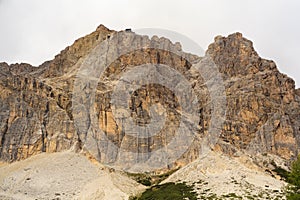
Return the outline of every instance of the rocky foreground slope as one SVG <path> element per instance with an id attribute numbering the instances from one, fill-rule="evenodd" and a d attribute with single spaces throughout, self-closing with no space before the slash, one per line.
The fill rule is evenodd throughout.
<path id="1" fill-rule="evenodd" d="M 57 153 L 44 153 L 33 156 L 28 159 L 0 166 L 0 199 L 7 200 L 58 199 L 65 200 L 70 199 L 77 200 L 126 200 L 130 197 L 137 196 L 144 191 L 146 187 L 134 181 L 125 173 L 108 169 L 104 166 L 98 163 L 92 162 L 82 155 L 68 151 Z M 213 152 L 211 152 L 205 156 L 200 158 L 180 169 L 163 181 L 163 183 L 174 182 L 185 182 L 193 187 L 198 199 L 285 199 L 283 188 L 286 184 L 282 181 L 270 176 L 249 161 L 245 163 L 245 157 L 235 158 L 230 158 L 225 155 Z"/>
<path id="2" fill-rule="evenodd" d="M 0 199 L 9 200 L 27 200 L 38 199 L 42 200 L 57 199 L 78 199 L 95 200 L 99 199 L 112 200 L 120 200 L 127 199 L 131 196 L 138 194 L 146 188 L 142 185 L 129 178 L 123 174 L 106 169 L 100 164 L 91 163 L 85 156 L 77 154 L 73 152 L 59 152 L 61 153 L 46 154 L 42 154 L 34 156 L 26 160 L 8 165 L 0 166 Z"/>

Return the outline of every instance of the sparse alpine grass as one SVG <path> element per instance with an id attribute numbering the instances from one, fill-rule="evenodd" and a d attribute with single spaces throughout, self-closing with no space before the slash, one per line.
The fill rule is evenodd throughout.
<path id="1" fill-rule="evenodd" d="M 130 200 L 181 200 L 186 199 L 193 200 L 197 200 L 197 196 L 196 192 L 193 191 L 193 187 L 188 185 L 185 183 L 176 183 L 171 182 L 163 184 L 152 186 L 152 187 L 148 189 L 143 193 L 139 196 L 135 197 L 131 197 Z"/>

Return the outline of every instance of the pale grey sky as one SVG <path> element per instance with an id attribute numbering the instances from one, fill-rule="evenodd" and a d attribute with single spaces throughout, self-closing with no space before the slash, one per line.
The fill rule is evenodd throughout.
<path id="1" fill-rule="evenodd" d="M 111 29 L 120 30 L 129 27 L 133 29 L 146 28 L 161 28 L 176 31 L 190 38 L 196 42 L 205 50 L 216 35 L 227 35 L 237 31 L 242 32 L 245 37 L 253 41 L 255 48 L 262 57 L 274 60 L 281 71 L 294 78 L 299 88 L 300 84 L 300 65 L 298 61 L 300 50 L 300 1 L 296 0 L 190 0 L 153 0 L 149 1 L 143 0 L 54 0 L 0 0 L 0 61 L 5 61 L 9 63 L 26 62 L 37 66 L 43 62 L 51 59 L 63 49 L 74 42 L 74 40 L 95 30 L 98 25 L 103 24 Z"/>

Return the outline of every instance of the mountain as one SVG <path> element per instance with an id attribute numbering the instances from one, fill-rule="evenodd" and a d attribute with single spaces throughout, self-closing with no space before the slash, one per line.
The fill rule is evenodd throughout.
<path id="1" fill-rule="evenodd" d="M 298 156 L 300 148 L 300 93 L 293 80 L 284 74 L 280 73 L 273 61 L 261 58 L 254 49 L 252 42 L 244 38 L 241 33 L 235 33 L 226 37 L 216 36 L 203 57 L 183 52 L 180 43 L 173 43 L 167 38 L 151 37 L 138 35 L 130 30 L 114 31 L 100 25 L 94 32 L 77 40 L 54 58 L 37 67 L 22 63 L 9 65 L 0 62 L 0 159 L 4 162 L 20 161 L 43 152 L 49 153 L 70 151 L 85 154 L 91 161 L 97 161 L 117 170 L 137 173 L 152 172 L 164 172 L 182 167 L 205 156 L 216 152 L 232 157 L 245 157 L 261 169 L 274 169 L 274 162 L 286 168 L 291 161 Z"/>

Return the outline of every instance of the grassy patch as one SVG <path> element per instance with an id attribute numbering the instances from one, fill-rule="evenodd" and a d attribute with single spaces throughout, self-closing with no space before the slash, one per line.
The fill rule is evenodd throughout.
<path id="1" fill-rule="evenodd" d="M 160 174 L 156 175 L 158 174 L 144 173 L 127 173 L 128 176 L 132 178 L 139 183 L 140 183 L 146 186 L 150 186 L 159 184 L 159 183 L 167 178 L 173 173 L 179 169 L 173 169 L 175 170 L 171 170 L 166 173 Z"/>
<path id="2" fill-rule="evenodd" d="M 237 199 L 241 199 L 243 198 L 239 196 L 234 193 L 228 193 L 230 194 L 223 195 L 220 197 L 224 198 Z"/>
<path id="3" fill-rule="evenodd" d="M 130 200 L 179 200 L 186 199 L 193 200 L 197 200 L 197 194 L 193 191 L 193 187 L 185 184 L 186 183 L 165 183 L 167 184 L 157 185 L 152 187 L 148 189 L 138 197 L 131 197 Z"/>

